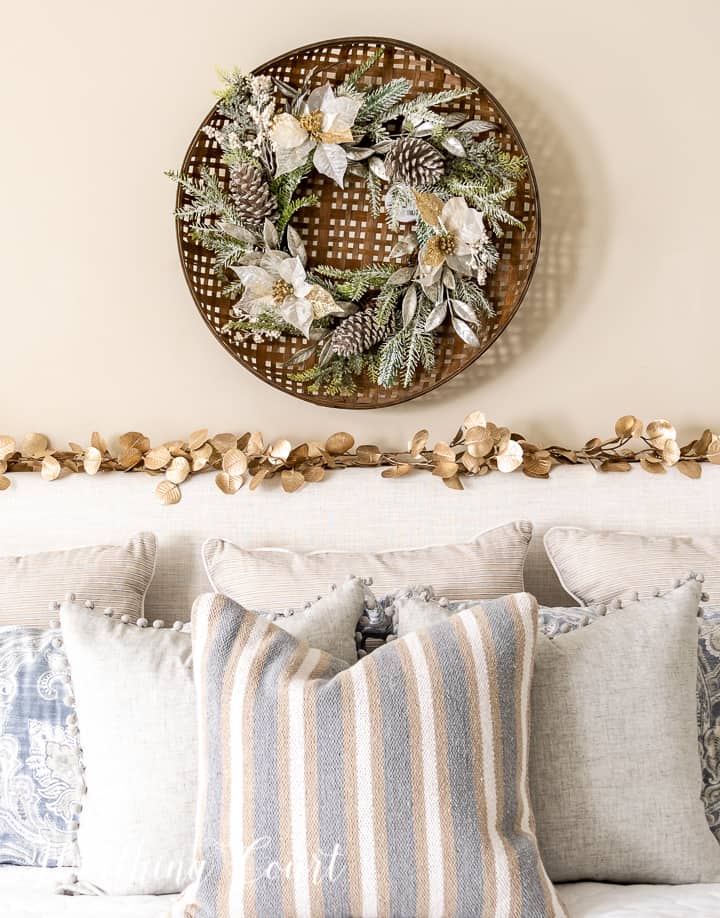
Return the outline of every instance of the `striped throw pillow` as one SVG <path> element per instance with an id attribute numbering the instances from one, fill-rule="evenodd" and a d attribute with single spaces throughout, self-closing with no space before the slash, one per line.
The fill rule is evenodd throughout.
<path id="1" fill-rule="evenodd" d="M 198 876 L 177 907 L 176 915 L 198 918 L 240 918 L 244 915 L 343 916 L 502 916 L 522 918 L 565 915 L 539 857 L 528 790 L 528 720 L 537 613 L 535 600 L 525 593 L 486 602 L 430 629 L 390 643 L 350 666 L 302 643 L 226 598 L 209 594 L 199 598 L 193 610 L 193 643 L 200 737 L 200 778 L 196 848 Z"/>

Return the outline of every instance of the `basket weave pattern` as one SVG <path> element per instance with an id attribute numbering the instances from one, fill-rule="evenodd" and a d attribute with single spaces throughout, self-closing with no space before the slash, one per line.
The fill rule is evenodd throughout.
<path id="1" fill-rule="evenodd" d="M 529 284 L 537 258 L 539 242 L 539 202 L 534 175 L 528 161 L 527 175 L 506 207 L 525 225 L 525 231 L 510 226 L 497 242 L 501 260 L 484 288 L 497 313 L 479 329 L 480 350 L 465 345 L 448 326 L 441 328 L 437 339 L 436 366 L 432 373 L 419 372 L 410 388 L 385 389 L 363 379 L 356 394 L 348 397 L 331 397 L 309 393 L 304 385 L 289 378 L 297 368 L 286 369 L 281 364 L 306 343 L 301 337 L 235 344 L 221 330 L 231 316 L 232 301 L 222 294 L 223 280 L 212 273 L 213 256 L 190 237 L 190 225 L 181 219 L 177 221 L 178 244 L 185 275 L 197 307 L 212 332 L 234 357 L 257 376 L 284 392 L 322 405 L 346 408 L 373 408 L 396 404 L 429 392 L 471 364 L 497 339 L 517 310 Z M 365 82 L 383 83 L 393 78 L 406 77 L 413 84 L 413 95 L 453 87 L 476 87 L 476 93 L 437 110 L 463 112 L 466 116 L 499 124 L 495 136 L 509 154 L 528 156 L 521 139 L 502 107 L 473 77 L 419 48 L 389 40 L 374 38 L 346 38 L 300 49 L 269 62 L 254 71 L 297 84 L 312 67 L 318 68 L 313 81 L 338 83 L 382 44 L 387 49 L 384 58 L 366 75 Z M 306 245 L 310 265 L 325 264 L 341 267 L 354 267 L 386 260 L 399 235 L 389 230 L 382 218 L 372 218 L 362 178 L 347 175 L 344 189 L 313 171 L 300 189 L 300 193 L 315 192 L 321 206 L 301 209 L 292 221 Z M 187 150 L 182 172 L 195 179 L 201 167 L 210 166 L 223 183 L 230 180 L 217 143 L 204 135 L 204 126 L 220 127 L 223 120 L 214 107 L 201 126 Z M 177 202 L 180 208 L 189 203 L 181 187 Z"/>

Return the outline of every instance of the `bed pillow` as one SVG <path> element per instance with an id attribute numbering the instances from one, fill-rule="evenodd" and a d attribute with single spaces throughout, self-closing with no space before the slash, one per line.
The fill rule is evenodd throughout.
<path id="1" fill-rule="evenodd" d="M 429 630 L 386 645 L 350 667 L 302 643 L 224 597 L 209 594 L 198 599 L 192 614 L 200 741 L 200 786 L 196 851 L 199 875 L 175 910 L 175 915 L 206 914 L 224 918 L 241 914 L 414 915 L 455 914 L 564 915 L 538 855 L 527 788 L 527 734 L 536 616 L 535 600 L 525 594 L 485 603 Z"/>
<path id="2" fill-rule="evenodd" d="M 693 579 L 664 596 L 636 603 L 572 632 L 538 640 L 532 696 L 531 788 L 540 847 L 549 875 L 557 882 L 593 881 L 680 884 L 720 881 L 720 849 L 708 826 L 701 799 L 701 777 L 696 728 L 697 623 L 700 584 Z"/>
<path id="3" fill-rule="evenodd" d="M 82 762 L 87 783 L 78 832 L 81 867 L 68 892 L 116 895 L 146 895 L 178 892 L 186 886 L 190 877 L 197 782 L 196 721 L 189 626 L 178 623 L 167 629 L 161 621 L 131 623 L 128 617 L 89 609 L 67 601 L 60 608 L 61 639 L 70 667 L 74 705 L 82 748 Z M 357 578 L 349 578 L 333 592 L 292 616 L 274 618 L 278 625 L 304 641 L 339 648 L 348 663 L 357 660 L 354 633 L 365 602 L 365 585 Z"/>
<path id="4" fill-rule="evenodd" d="M 204 564 L 213 590 L 227 595 L 250 608 L 276 611 L 295 604 L 306 595 L 323 594 L 329 582 L 342 580 L 349 572 L 372 579 L 376 593 L 389 593 L 401 583 L 430 582 L 441 592 L 451 598 L 488 599 L 523 590 L 523 568 L 532 531 L 531 523 L 521 521 L 507 524 L 481 534 L 469 543 L 387 551 L 376 553 L 332 551 L 319 551 L 305 554 L 279 549 L 244 549 L 222 539 L 208 539 L 203 547 Z"/>
<path id="5" fill-rule="evenodd" d="M 60 611 L 62 639 L 70 666 L 75 709 L 80 736 L 86 785 L 78 833 L 81 866 L 70 892 L 133 895 L 178 892 L 190 877 L 193 824 L 197 781 L 195 703 L 192 675 L 190 634 L 174 628 L 144 627 L 66 601 Z"/>
<path id="6" fill-rule="evenodd" d="M 698 645 L 698 668 L 696 685 L 698 738 L 702 768 L 702 794 L 707 822 L 720 843 L 720 612 L 706 606 L 699 624 Z M 436 599 L 432 587 L 425 586 L 399 591 L 378 601 L 378 607 L 384 609 L 391 621 L 392 633 L 401 636 L 419 628 L 430 626 L 462 609 L 472 607 L 473 601 L 449 601 L 444 598 Z M 597 605 L 575 608 L 540 606 L 538 610 L 539 631 L 550 638 L 573 631 L 599 620 L 615 609 L 630 609 L 648 600 L 630 601 L 614 600 L 612 606 Z"/>
<path id="7" fill-rule="evenodd" d="M 359 622 L 369 604 L 374 604 L 374 599 L 363 580 L 350 575 L 339 588 L 335 587 L 324 597 L 320 597 L 314 602 L 306 602 L 302 609 L 296 610 L 290 609 L 283 613 L 257 612 L 300 640 L 306 641 L 311 647 L 321 650 L 350 664 L 358 660 L 356 635 Z"/>
<path id="8" fill-rule="evenodd" d="M 0 863 L 42 867 L 73 866 L 78 864 L 75 833 L 83 786 L 73 711 L 66 699 L 67 661 L 54 632 L 4 626 L 0 631 L 0 677 L 2 681 L 0 695 Z"/>
<path id="9" fill-rule="evenodd" d="M 152 533 L 143 532 L 134 536 L 124 545 L 102 545 L 0 558 L 0 625 L 25 626 L 46 629 L 49 606 L 69 591 L 74 591 L 80 601 L 92 600 L 102 607 L 111 606 L 120 614 L 127 614 L 133 621 L 142 617 L 145 596 L 154 572 L 156 552 L 156 539 Z"/>
<path id="10" fill-rule="evenodd" d="M 683 578 L 688 571 L 702 572 L 705 578 L 705 589 L 710 603 L 720 603 L 720 536 L 687 536 L 653 537 L 627 532 L 599 532 L 573 527 L 553 527 L 544 534 L 545 549 L 564 589 L 582 605 L 607 604 L 614 600 L 642 598 L 653 595 L 658 585 L 667 583 L 674 578 Z"/>

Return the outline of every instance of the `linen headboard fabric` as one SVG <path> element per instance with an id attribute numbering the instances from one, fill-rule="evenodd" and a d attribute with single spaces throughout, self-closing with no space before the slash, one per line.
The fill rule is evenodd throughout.
<path id="1" fill-rule="evenodd" d="M 637 469 L 629 473 L 598 473 L 590 468 L 557 468 L 545 482 L 531 479 L 518 472 L 507 475 L 496 473 L 466 483 L 464 492 L 451 491 L 426 474 L 417 473 L 395 481 L 381 479 L 379 469 L 357 469 L 328 474 L 324 481 L 286 495 L 274 481 L 251 493 L 245 488 L 232 497 L 220 493 L 211 475 L 199 476 L 185 486 L 180 504 L 162 507 L 154 496 L 155 481 L 141 474 L 72 475 L 50 483 L 34 475 L 14 474 L 11 487 L 0 495 L 0 557 L 100 543 L 120 544 L 140 530 L 155 532 L 159 540 L 156 573 L 146 598 L 145 617 L 169 622 L 188 619 L 194 598 L 209 589 L 200 547 L 208 537 L 222 537 L 244 547 L 282 547 L 299 551 L 323 549 L 377 551 L 386 549 L 468 541 L 484 530 L 519 518 L 533 521 L 534 529 L 526 570 L 525 589 L 546 605 L 574 605 L 573 600 L 564 592 L 544 552 L 542 540 L 547 529 L 556 524 L 657 534 L 720 535 L 720 467 L 705 465 L 702 480 L 690 480 L 672 470 L 663 476 L 652 476 Z M 686 572 L 668 572 L 668 579 Z"/>

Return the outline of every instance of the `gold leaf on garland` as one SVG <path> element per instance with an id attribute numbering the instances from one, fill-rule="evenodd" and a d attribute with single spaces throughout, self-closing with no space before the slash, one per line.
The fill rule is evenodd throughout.
<path id="1" fill-rule="evenodd" d="M 184 482 L 190 474 L 191 470 L 190 464 L 184 456 L 177 456 L 173 458 L 166 471 L 166 478 L 174 484 L 180 484 Z"/>
<path id="2" fill-rule="evenodd" d="M 139 432 L 132 431 L 123 434 L 118 438 L 118 442 L 121 448 L 124 452 L 128 452 L 132 450 L 138 451 L 142 454 L 150 449 L 150 443 L 149 439 Z"/>
<path id="3" fill-rule="evenodd" d="M 49 445 L 47 437 L 39 433 L 30 433 L 24 438 L 21 449 L 22 457 L 37 459 L 42 459 Z"/>
<path id="4" fill-rule="evenodd" d="M 191 451 L 196 451 L 202 448 L 206 443 L 208 439 L 208 429 L 201 429 L 191 433 L 188 439 L 188 444 Z"/>
<path id="5" fill-rule="evenodd" d="M 292 493 L 298 490 L 305 482 L 303 474 L 298 471 L 290 469 L 284 469 L 281 474 L 281 484 L 284 491 L 288 493 Z"/>
<path id="6" fill-rule="evenodd" d="M 642 468 L 646 471 L 653 474 L 664 474 L 666 470 L 661 459 L 648 455 L 642 455 L 639 461 Z"/>
<path id="7" fill-rule="evenodd" d="M 319 465 L 312 465 L 303 470 L 303 474 L 305 482 L 314 483 L 323 480 L 325 473 L 325 469 Z"/>
<path id="8" fill-rule="evenodd" d="M 341 455 L 349 451 L 354 446 L 354 438 L 349 434 L 345 432 L 338 432 L 329 437 L 325 444 L 325 448 L 330 455 Z"/>
<path id="9" fill-rule="evenodd" d="M 417 457 L 425 448 L 429 435 L 428 430 L 423 429 L 415 433 L 409 444 L 409 451 L 412 456 Z"/>
<path id="10" fill-rule="evenodd" d="M 0 491 L 7 490 L 10 486 L 10 479 L 4 475 L 0 475 Z"/>
<path id="11" fill-rule="evenodd" d="M 172 505 L 178 503 L 181 499 L 181 492 L 179 487 L 173 483 L 167 480 L 161 480 L 157 486 L 155 492 L 157 497 L 161 504 L 166 505 Z"/>
<path id="12" fill-rule="evenodd" d="M 57 459 L 54 456 L 46 455 L 42 462 L 40 475 L 45 481 L 53 481 L 57 479 L 61 472 L 61 466 Z"/>
<path id="13" fill-rule="evenodd" d="M 615 425 L 615 431 L 617 436 L 622 438 L 631 437 L 637 437 L 641 435 L 643 427 L 642 421 L 631 415 L 626 415 L 618 419 Z"/>
<path id="14" fill-rule="evenodd" d="M 169 450 L 164 446 L 152 450 L 146 453 L 144 457 L 144 467 L 151 470 L 158 470 L 164 468 L 171 460 L 171 455 Z"/>
<path id="15" fill-rule="evenodd" d="M 381 474 L 383 478 L 392 478 L 401 477 L 411 472 L 414 467 L 408 463 L 400 463 L 384 470 Z"/>
<path id="16" fill-rule="evenodd" d="M 94 446 L 90 446 L 84 451 L 83 462 L 83 466 L 85 473 L 92 476 L 98 472 L 101 466 L 102 460 L 102 455 L 99 449 Z"/>
<path id="17" fill-rule="evenodd" d="M 682 474 L 692 479 L 700 479 L 702 472 L 702 467 L 695 459 L 684 459 L 677 462 L 676 467 Z"/>
<path id="18" fill-rule="evenodd" d="M 247 458 L 244 453 L 237 449 L 233 448 L 224 453 L 222 463 L 222 469 L 232 477 L 237 478 L 241 478 L 248 471 L 248 463 Z"/>
<path id="19" fill-rule="evenodd" d="M 5 460 L 15 452 L 16 452 L 16 442 L 11 436 L 0 436 L 0 460 Z"/>
<path id="20" fill-rule="evenodd" d="M 223 433 L 213 437 L 210 442 L 213 448 L 222 454 L 226 453 L 228 450 L 236 448 L 238 439 L 236 435 L 231 433 Z"/>
<path id="21" fill-rule="evenodd" d="M 215 482 L 218 488 L 225 494 L 230 495 L 237 493 L 243 485 L 244 481 L 244 477 L 236 477 L 224 471 L 217 473 L 215 478 Z"/>

